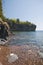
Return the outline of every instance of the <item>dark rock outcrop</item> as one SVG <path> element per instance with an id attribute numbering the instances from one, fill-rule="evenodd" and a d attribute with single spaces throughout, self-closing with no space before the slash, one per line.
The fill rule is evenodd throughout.
<path id="1" fill-rule="evenodd" d="M 14 24 L 14 30 L 17 31 L 35 31 L 36 27 L 35 25 L 31 24 L 32 25 L 20 24 Z"/>
<path id="2" fill-rule="evenodd" d="M 11 30 L 14 31 L 35 31 L 36 29 L 36 25 L 34 24 L 28 24 L 30 23 L 26 24 L 15 23 L 11 21 L 8 22 L 8 23 L 10 27 Z"/>

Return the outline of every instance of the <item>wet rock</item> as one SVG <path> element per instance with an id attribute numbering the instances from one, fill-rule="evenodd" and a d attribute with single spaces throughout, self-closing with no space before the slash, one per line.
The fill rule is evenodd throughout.
<path id="1" fill-rule="evenodd" d="M 7 55 L 8 61 L 10 63 L 15 62 L 18 58 L 19 57 L 15 54 L 13 53 L 9 53 L 11 54 Z"/>

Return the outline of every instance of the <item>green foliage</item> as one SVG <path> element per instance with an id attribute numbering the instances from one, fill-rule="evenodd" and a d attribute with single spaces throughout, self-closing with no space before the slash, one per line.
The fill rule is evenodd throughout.
<path id="1" fill-rule="evenodd" d="M 3 15 L 2 10 L 2 0 L 0 0 L 0 17 L 2 18 Z"/>
<path id="2" fill-rule="evenodd" d="M 16 23 L 19 24 L 20 23 L 19 19 L 16 19 Z"/>
<path id="3" fill-rule="evenodd" d="M 18 19 L 10 19 L 11 21 L 17 24 L 20 24 L 31 25 L 32 23 L 28 21 L 21 21 Z"/>
<path id="4" fill-rule="evenodd" d="M 4 21 L 6 19 L 3 14 L 2 2 L 2 0 L 0 0 L 0 18 L 4 19 L 2 20 Z"/>

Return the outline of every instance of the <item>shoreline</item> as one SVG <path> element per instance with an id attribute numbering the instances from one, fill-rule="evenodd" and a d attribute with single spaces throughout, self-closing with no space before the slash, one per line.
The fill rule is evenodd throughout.
<path id="1" fill-rule="evenodd" d="M 8 46 L 10 45 L 6 46 L 0 46 L 0 61 L 2 64 L 3 65 L 43 65 L 43 59 L 39 56 L 38 52 L 40 49 L 38 47 L 30 45 L 19 45 L 21 46 L 17 45 Z M 5 57 L 11 53 L 13 53 L 17 55 L 18 57 L 18 58 L 15 62 L 11 63 L 9 63 L 7 57 Z"/>

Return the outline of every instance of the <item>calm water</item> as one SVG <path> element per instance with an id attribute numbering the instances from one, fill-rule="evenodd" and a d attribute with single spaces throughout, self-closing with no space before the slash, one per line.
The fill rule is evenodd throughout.
<path id="1" fill-rule="evenodd" d="M 15 32 L 14 31 L 15 35 L 11 41 L 10 40 L 10 44 L 19 45 L 30 44 L 39 45 L 39 46 L 43 45 L 43 31 L 37 31 L 35 32 Z"/>

